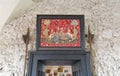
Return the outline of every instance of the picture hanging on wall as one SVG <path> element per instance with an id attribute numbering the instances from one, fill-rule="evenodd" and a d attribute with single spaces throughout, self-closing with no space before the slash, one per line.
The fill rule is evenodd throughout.
<path id="1" fill-rule="evenodd" d="M 36 43 L 38 51 L 39 50 L 47 49 L 48 50 L 52 50 L 57 48 L 58 50 L 58 48 L 65 49 L 70 49 L 68 48 L 76 50 L 79 49 L 84 48 L 84 16 L 82 15 L 38 15 L 37 18 L 37 38 Z"/>

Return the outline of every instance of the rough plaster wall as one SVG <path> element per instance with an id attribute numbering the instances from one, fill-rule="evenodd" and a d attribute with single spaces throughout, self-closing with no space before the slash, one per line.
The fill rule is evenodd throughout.
<path id="1" fill-rule="evenodd" d="M 39 14 L 77 14 L 79 15 L 84 14 L 85 16 L 85 26 L 91 26 L 91 30 L 93 34 L 94 32 L 95 38 L 94 36 L 91 53 L 92 62 L 91 60 L 93 71 L 93 76 L 119 76 L 120 74 L 120 51 L 119 53 L 120 47 L 120 22 L 120 0 L 44 0 L 40 3 L 38 3 L 32 7 L 22 15 L 20 17 L 13 21 L 9 24 L 5 26 L 0 34 L 0 76 L 22 76 L 23 72 L 24 57 L 25 49 L 25 45 L 22 39 L 22 35 L 26 33 L 28 27 L 30 27 L 30 32 L 31 40 L 29 46 L 29 50 L 35 50 L 35 41 L 36 19 L 36 15 Z"/>

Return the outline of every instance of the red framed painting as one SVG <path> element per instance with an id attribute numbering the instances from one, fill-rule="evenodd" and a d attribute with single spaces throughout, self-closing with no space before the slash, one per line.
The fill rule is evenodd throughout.
<path id="1" fill-rule="evenodd" d="M 82 15 L 37 15 L 37 35 L 36 46 L 37 50 L 77 50 L 84 49 L 84 16 Z"/>

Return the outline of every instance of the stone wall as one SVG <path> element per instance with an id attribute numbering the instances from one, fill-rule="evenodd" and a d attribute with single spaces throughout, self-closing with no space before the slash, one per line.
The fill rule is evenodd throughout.
<path id="1" fill-rule="evenodd" d="M 94 35 L 94 38 L 92 44 L 92 50 L 90 50 L 91 54 L 91 64 L 92 68 L 93 76 L 119 76 L 120 74 L 120 49 L 120 24 L 120 9 L 119 11 L 120 5 L 120 0 L 42 0 L 41 2 L 36 4 L 25 12 L 25 13 L 17 18 L 13 21 L 7 25 L 5 25 L 2 31 L 1 33 L 0 31 L 0 76 L 22 76 L 23 74 L 23 70 L 25 50 L 25 45 L 23 41 L 22 36 L 24 34 L 26 34 L 28 26 L 29 28 L 30 26 L 30 38 L 29 51 L 31 50 L 35 50 L 35 43 L 36 25 L 36 15 L 39 14 L 74 14 L 81 15 L 81 14 L 85 15 L 85 23 L 86 29 L 89 25 L 91 27 L 91 31 Z"/>

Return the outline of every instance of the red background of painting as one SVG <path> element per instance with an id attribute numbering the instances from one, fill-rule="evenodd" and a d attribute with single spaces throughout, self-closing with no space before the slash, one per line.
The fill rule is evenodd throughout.
<path id="1" fill-rule="evenodd" d="M 76 20 L 78 23 L 79 24 L 74 27 L 77 29 L 78 33 L 77 34 L 77 38 L 80 39 L 80 20 L 78 19 L 48 19 L 50 20 L 50 24 L 48 25 L 48 29 L 51 30 L 47 33 L 50 35 L 52 29 L 54 32 L 58 32 L 59 34 L 60 30 L 57 28 L 63 28 L 64 26 L 64 31 L 65 33 L 69 31 L 67 30 L 70 29 L 70 33 L 73 34 L 74 25 L 71 25 L 71 22 L 74 20 Z M 51 43 L 53 44 L 49 43 L 48 43 L 40 41 L 40 46 L 43 47 L 55 47 L 53 46 L 58 47 L 80 47 L 80 41 L 79 41 L 75 43 L 67 43 L 63 44 L 57 43 L 59 44 Z M 40 30 L 41 34 L 40 37 L 43 38 L 45 37 L 43 34 L 44 29 L 45 31 L 46 25 L 45 26 L 44 21 L 47 19 L 42 19 L 41 22 L 41 30 L 40 28 L 41 32 Z"/>

